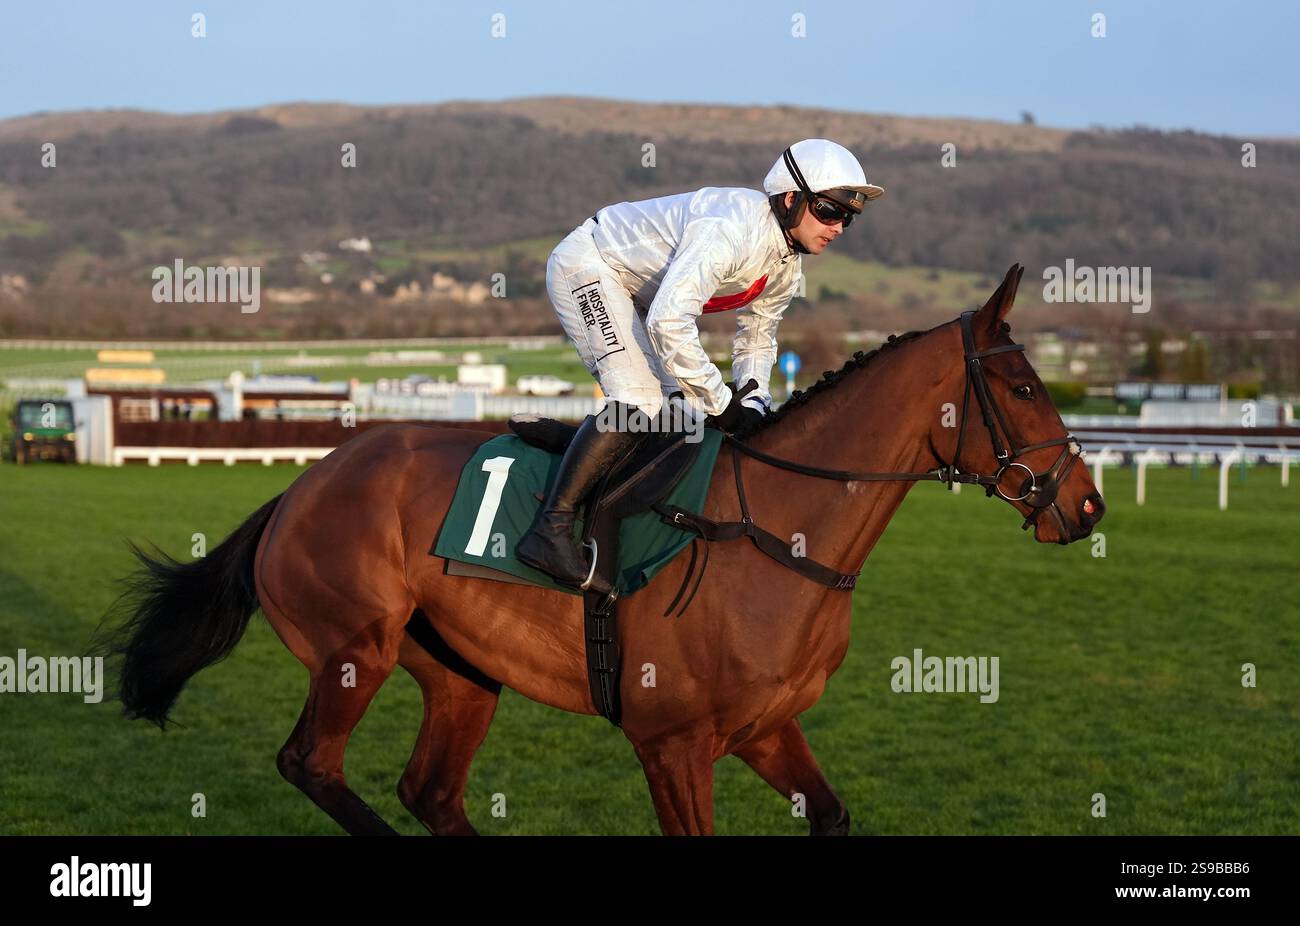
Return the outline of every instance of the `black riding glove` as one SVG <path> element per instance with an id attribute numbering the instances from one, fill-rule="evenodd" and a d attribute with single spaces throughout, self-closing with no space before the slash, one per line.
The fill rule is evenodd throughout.
<path id="1" fill-rule="evenodd" d="M 743 424 L 747 424 L 751 419 L 747 417 L 745 413 L 762 414 L 741 404 L 743 397 L 757 387 L 757 382 L 752 377 L 738 393 L 734 384 L 729 382 L 725 384 L 732 394 L 727 405 L 721 413 L 709 417 L 715 426 L 726 432 L 732 432 L 738 430 Z"/>
<path id="2" fill-rule="evenodd" d="M 741 429 L 747 432 L 760 425 L 765 417 L 765 412 L 746 405 L 742 407 L 742 420 Z"/>

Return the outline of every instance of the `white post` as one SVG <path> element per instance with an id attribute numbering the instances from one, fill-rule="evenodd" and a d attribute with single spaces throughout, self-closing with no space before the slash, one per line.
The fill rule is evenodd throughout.
<path id="1" fill-rule="evenodd" d="M 1229 470 L 1232 464 L 1240 460 L 1241 456 L 1238 452 L 1234 452 L 1224 456 L 1220 464 L 1219 485 L 1219 510 L 1226 510 L 1228 506 L 1228 478 Z"/>
<path id="2" fill-rule="evenodd" d="M 1148 449 L 1137 457 L 1137 478 L 1136 501 L 1137 505 L 1142 507 L 1145 503 L 1146 473 L 1148 464 L 1156 459 L 1156 453 L 1153 447 Z"/>
<path id="3" fill-rule="evenodd" d="M 1279 449 L 1282 453 L 1281 464 L 1281 486 L 1285 487 L 1289 486 L 1289 469 L 1290 455 L 1285 445 L 1279 445 Z"/>
<path id="4" fill-rule="evenodd" d="M 1096 457 L 1093 464 L 1093 480 L 1098 494 L 1104 497 L 1103 484 L 1103 460 L 1110 450 L 1109 446 L 1104 446 Z"/>
<path id="5" fill-rule="evenodd" d="M 243 389 L 244 377 L 241 370 L 233 370 L 229 376 L 228 382 L 231 393 L 231 405 L 228 411 L 229 418 L 224 420 L 242 421 L 243 406 Z"/>

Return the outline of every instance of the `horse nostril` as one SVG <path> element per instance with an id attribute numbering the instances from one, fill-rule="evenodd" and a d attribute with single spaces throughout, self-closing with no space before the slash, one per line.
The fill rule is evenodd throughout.
<path id="1" fill-rule="evenodd" d="M 1096 523 L 1101 520 L 1105 512 L 1105 506 L 1104 502 L 1099 494 L 1093 493 L 1085 498 L 1082 505 L 1082 509 L 1083 519 L 1086 524 L 1091 525 Z"/>

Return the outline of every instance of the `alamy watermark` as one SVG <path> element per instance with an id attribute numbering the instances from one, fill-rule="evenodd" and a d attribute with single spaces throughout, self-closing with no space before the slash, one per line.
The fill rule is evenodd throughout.
<path id="1" fill-rule="evenodd" d="M 897 693 L 980 693 L 980 703 L 995 703 L 999 697 L 999 657 L 972 656 L 960 657 L 924 656 L 921 648 L 913 650 L 912 657 L 898 656 L 891 661 L 891 667 L 894 671 L 891 681 L 891 689 Z"/>
<path id="2" fill-rule="evenodd" d="M 620 431 L 634 433 L 684 433 L 687 444 L 702 441 L 706 416 L 699 413 L 692 407 L 685 403 L 664 399 L 657 414 L 651 415 L 639 408 L 619 402 L 609 402 L 595 417 L 597 431 Z"/>
<path id="3" fill-rule="evenodd" d="M 82 693 L 84 703 L 99 703 L 103 697 L 103 657 L 51 657 L 29 656 L 25 649 L 18 649 L 16 658 L 0 655 L 0 694 L 13 693 L 23 694 L 36 693 Z"/>
<path id="4" fill-rule="evenodd" d="M 236 266 L 184 266 L 182 259 L 176 258 L 173 267 L 159 266 L 153 269 L 151 276 L 156 281 L 151 294 L 155 302 L 213 303 L 238 302 L 243 315 L 259 312 L 261 303 L 260 280 L 260 267 Z"/>
<path id="5" fill-rule="evenodd" d="M 51 867 L 50 895 L 56 897 L 130 897 L 134 906 L 148 906 L 151 901 L 151 863 L 107 863 L 81 862 L 79 856 L 73 855 L 68 863 L 57 863 Z"/>
<path id="6" fill-rule="evenodd" d="M 1065 260 L 1064 268 L 1050 265 L 1044 269 L 1043 301 L 1047 303 L 1073 302 L 1088 303 L 1130 303 L 1134 314 L 1145 314 L 1151 310 L 1151 267 L 1085 267 L 1076 267 L 1073 258 Z"/>

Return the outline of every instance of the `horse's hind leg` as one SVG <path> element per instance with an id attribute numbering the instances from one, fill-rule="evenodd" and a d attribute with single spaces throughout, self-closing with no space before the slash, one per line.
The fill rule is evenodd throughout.
<path id="1" fill-rule="evenodd" d="M 416 679 L 422 691 L 424 706 L 422 725 L 412 755 L 396 789 L 401 802 L 433 835 L 477 835 L 465 813 L 463 799 L 472 760 L 488 731 L 499 697 L 501 685 L 470 671 L 449 667 L 455 658 L 442 660 L 430 654 L 440 649 L 436 645 L 425 649 L 426 637 L 419 643 L 409 634 L 402 644 L 398 662 Z M 424 619 L 417 614 L 416 622 Z"/>
<path id="2" fill-rule="evenodd" d="M 280 752 L 276 763 L 281 773 L 352 835 L 397 835 L 347 784 L 343 770 L 344 755 L 350 734 L 395 666 L 402 634 L 401 622 L 375 621 L 324 660 L 312 672 L 309 695 L 295 729 Z"/>

